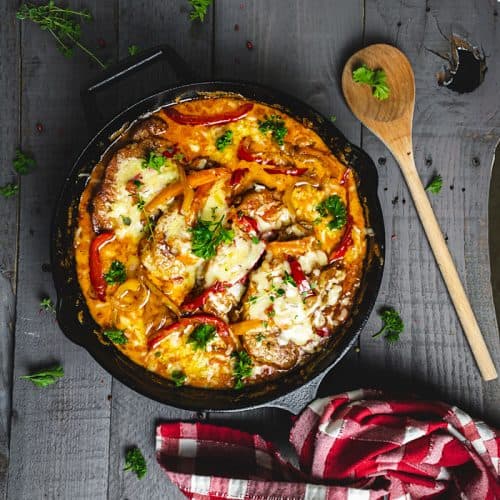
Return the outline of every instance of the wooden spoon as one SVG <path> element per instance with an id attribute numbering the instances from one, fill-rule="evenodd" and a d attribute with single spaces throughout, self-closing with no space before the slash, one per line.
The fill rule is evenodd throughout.
<path id="1" fill-rule="evenodd" d="M 405 55 L 393 46 L 382 44 L 375 44 L 358 51 L 347 61 L 342 74 L 342 87 L 345 99 L 355 116 L 383 142 L 398 162 L 412 196 L 422 224 L 469 343 L 484 381 L 498 378 L 496 370 L 461 282 L 430 203 L 418 174 L 414 161 L 412 141 L 412 126 L 415 98 L 415 85 L 414 76 L 410 63 Z M 390 98 L 381 101 L 375 98 L 369 85 L 353 82 L 352 72 L 364 63 L 371 69 L 383 69 L 387 76 L 387 80 L 390 90 Z"/>

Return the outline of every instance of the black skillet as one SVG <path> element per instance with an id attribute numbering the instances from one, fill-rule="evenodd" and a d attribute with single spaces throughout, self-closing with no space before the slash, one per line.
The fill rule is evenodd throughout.
<path id="1" fill-rule="evenodd" d="M 303 102 L 280 91 L 245 82 L 212 81 L 186 84 L 164 90 L 138 102 L 116 116 L 99 130 L 80 155 L 67 177 L 58 202 L 53 222 L 51 244 L 51 259 L 57 297 L 57 320 L 64 334 L 72 341 L 86 349 L 105 370 L 129 387 L 143 395 L 163 403 L 180 408 L 199 411 L 230 411 L 253 408 L 264 405 L 279 407 L 297 413 L 314 397 L 321 381 L 355 343 L 373 307 L 379 288 L 383 270 L 384 248 L 384 227 L 381 209 L 377 194 L 378 175 L 372 160 L 361 150 L 350 144 L 332 123 Z M 95 333 L 99 328 L 90 315 L 77 280 L 74 258 L 73 241 L 77 223 L 78 203 L 86 183 L 87 176 L 101 156 L 112 143 L 110 136 L 123 126 L 156 109 L 183 100 L 189 100 L 211 92 L 236 94 L 277 107 L 314 129 L 336 155 L 357 172 L 359 189 L 370 231 L 366 264 L 358 295 L 349 320 L 322 349 L 305 364 L 272 381 L 250 386 L 241 390 L 212 390 L 187 387 L 176 388 L 171 382 L 133 363 L 112 345 L 103 344 Z M 192 80 L 188 67 L 170 47 L 162 46 L 141 53 L 125 60 L 101 73 L 98 78 L 82 91 L 82 100 L 90 123 L 95 123 L 102 119 L 95 98 L 97 92 L 157 60 L 165 59 L 185 82 Z"/>

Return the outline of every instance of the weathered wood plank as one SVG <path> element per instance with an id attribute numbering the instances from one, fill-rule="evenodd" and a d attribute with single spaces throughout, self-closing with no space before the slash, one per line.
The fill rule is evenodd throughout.
<path id="1" fill-rule="evenodd" d="M 50 225 L 55 201 L 65 175 L 87 137 L 79 97 L 80 86 L 91 74 L 88 60 L 80 53 L 71 60 L 65 59 L 47 33 L 30 24 L 22 24 L 22 98 L 21 102 L 22 146 L 35 155 L 38 165 L 34 172 L 22 178 L 19 245 L 19 268 L 14 373 L 11 460 L 9 470 L 8 497 L 13 499 L 28 498 L 106 498 L 110 407 L 107 397 L 110 391 L 111 377 L 98 367 L 82 349 L 71 343 L 58 331 L 53 315 L 39 312 L 40 296 L 49 295 L 54 298 L 51 274 L 42 270 L 42 265 L 49 262 Z M 88 1 L 87 5 L 96 16 L 96 21 L 85 26 L 84 33 L 89 46 L 96 47 L 98 37 L 114 38 L 113 3 Z M 21 374 L 59 362 L 64 366 L 66 376 L 55 385 L 44 389 L 37 388 L 27 381 L 18 379 Z M 14 2 L 9 2 L 11 8 L 5 17 L 11 20 L 14 16 Z M 44 130 L 40 134 L 36 129 L 36 122 L 42 122 Z M 80 7 L 79 1 L 69 2 L 74 7 Z"/>
<path id="2" fill-rule="evenodd" d="M 111 430 L 109 450 L 109 477 L 108 498 L 160 498 L 179 499 L 184 498 L 177 489 L 167 478 L 156 462 L 154 450 L 155 425 L 164 420 L 192 420 L 196 418 L 195 413 L 175 409 L 144 398 L 113 379 Z M 187 6 L 179 2 L 158 2 L 151 0 L 121 0 L 119 11 L 119 57 L 126 57 L 128 45 L 136 44 L 144 49 L 157 45 L 166 43 L 174 47 L 196 72 L 199 79 L 208 79 L 211 75 L 212 47 L 212 8 L 203 24 L 189 21 Z M 173 85 L 176 75 L 167 67 L 156 64 L 153 69 L 147 70 L 131 79 L 124 86 L 120 96 L 120 104 L 123 105 L 133 99 Z M 131 473 L 123 471 L 125 451 L 129 446 L 139 446 L 148 461 L 148 479 L 140 481 Z"/>
<path id="3" fill-rule="evenodd" d="M 9 455 L 9 438 L 10 428 L 12 359 L 15 322 L 15 301 L 18 211 L 19 196 L 7 199 L 0 196 L 0 219 L 2 223 L 2 244 L 0 248 L 0 499 L 6 498 L 6 491 Z M 0 109 L 4 125 L 0 129 L 0 163 L 5 166 L 10 165 L 19 139 L 19 115 L 18 106 L 20 90 L 19 72 L 20 68 L 20 55 L 19 32 L 17 24 L 10 14 L 17 6 L 17 2 L 10 1 L 0 4 L 0 17 L 4 20 L 0 34 L 0 47 L 2 47 L 2 56 L 0 60 Z M 11 168 L 3 168 L 0 172 L 0 186 L 12 182 L 16 182 L 16 176 Z"/>
<path id="4" fill-rule="evenodd" d="M 425 184 L 436 170 L 444 177 L 443 191 L 438 195 L 431 195 L 433 205 L 463 281 L 496 364 L 500 367 L 500 344 L 491 293 L 487 225 L 487 199 L 492 158 L 500 130 L 499 104 L 490 97 L 498 93 L 500 62 L 497 50 L 500 40 L 493 3 L 444 1 L 438 2 L 366 2 L 366 45 L 375 41 L 385 41 L 395 44 L 407 54 L 415 70 L 417 95 L 414 126 L 415 161 Z M 393 160 L 379 141 L 366 131 L 363 137 L 363 146 L 374 158 L 387 157 L 386 166 L 380 167 L 381 181 L 380 193 L 387 230 L 386 270 L 379 305 L 392 305 L 402 313 L 408 329 L 396 345 L 388 345 L 382 339 L 372 340 L 366 335 L 362 347 L 363 381 L 373 381 L 376 374 L 382 374 L 381 384 L 392 378 L 397 387 L 406 391 L 410 388 L 428 395 L 435 395 L 465 408 L 497 425 L 500 421 L 500 388 L 498 381 L 482 383 L 403 180 Z M 439 31 L 449 35 L 453 30 L 464 33 L 487 52 L 489 70 L 484 84 L 472 94 L 459 95 L 437 85 L 435 74 L 441 69 L 444 62 L 427 49 L 446 52 L 450 46 Z M 374 315 L 367 327 L 375 332 L 379 327 L 379 319 Z"/>

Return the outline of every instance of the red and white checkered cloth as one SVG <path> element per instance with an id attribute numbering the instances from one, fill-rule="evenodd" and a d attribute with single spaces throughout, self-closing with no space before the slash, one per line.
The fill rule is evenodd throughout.
<path id="1" fill-rule="evenodd" d="M 292 500 L 305 499 L 324 500 L 413 499 L 441 498 L 452 499 L 487 500 L 500 499 L 499 460 L 500 432 L 471 417 L 459 409 L 442 403 L 416 400 L 390 399 L 378 390 L 358 390 L 313 401 L 302 413 L 291 430 L 290 439 L 298 454 L 301 470 L 297 469 L 283 459 L 273 445 L 259 436 L 224 427 L 200 423 L 165 423 L 157 426 L 157 459 L 170 478 L 189 499 L 217 499 Z"/>

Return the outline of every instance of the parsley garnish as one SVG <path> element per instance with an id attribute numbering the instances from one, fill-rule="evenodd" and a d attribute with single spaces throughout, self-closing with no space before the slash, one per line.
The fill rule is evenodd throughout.
<path id="1" fill-rule="evenodd" d="M 264 334 L 261 332 L 260 332 L 256 335 L 256 339 L 259 343 L 260 342 L 265 338 L 265 334 Z"/>
<path id="2" fill-rule="evenodd" d="M 387 83 L 387 79 L 385 71 L 381 70 L 372 70 L 363 64 L 362 66 L 353 71 L 353 78 L 354 82 L 359 83 L 368 84 L 372 89 L 372 95 L 379 100 L 384 100 L 390 97 L 390 90 Z"/>
<path id="3" fill-rule="evenodd" d="M 147 471 L 147 465 L 145 459 L 143 455 L 138 447 L 134 447 L 126 452 L 125 461 L 125 466 L 124 471 L 132 471 L 137 475 L 138 479 L 142 479 L 145 475 Z"/>
<path id="4" fill-rule="evenodd" d="M 19 186 L 16 184 L 12 183 L 8 183 L 1 187 L 0 188 L 0 195 L 4 196 L 6 198 L 12 197 L 13 196 L 19 192 Z"/>
<path id="5" fill-rule="evenodd" d="M 259 244 L 260 243 L 260 239 L 256 236 L 255 235 L 251 237 L 251 241 L 255 244 Z"/>
<path id="6" fill-rule="evenodd" d="M 246 351 L 242 350 L 243 351 L 233 351 L 230 357 L 234 358 L 233 370 L 235 382 L 234 387 L 236 389 L 240 389 L 244 387 L 243 379 L 251 376 L 253 363 L 250 357 Z"/>
<path id="7" fill-rule="evenodd" d="M 428 184 L 425 189 L 430 192 L 435 194 L 439 193 L 442 187 L 443 181 L 441 175 L 437 174 L 433 176 L 433 177 Z"/>
<path id="8" fill-rule="evenodd" d="M 156 224 L 156 223 L 153 217 L 149 216 L 146 219 L 143 229 L 143 231 L 147 237 L 148 239 L 152 239 L 154 235 L 154 231 Z"/>
<path id="9" fill-rule="evenodd" d="M 138 209 L 142 211 L 145 207 L 146 202 L 145 201 L 139 194 L 138 198 L 137 205 L 136 203 Z"/>
<path id="10" fill-rule="evenodd" d="M 142 161 L 141 165 L 143 169 L 150 168 L 155 170 L 159 172 L 166 162 L 166 158 L 161 154 L 159 154 L 153 151 L 150 151 L 148 157 Z"/>
<path id="11" fill-rule="evenodd" d="M 13 161 L 13 165 L 14 169 L 18 174 L 22 175 L 26 175 L 31 169 L 35 167 L 36 163 L 34 159 L 21 151 L 20 149 L 16 149 L 16 153 Z"/>
<path id="12" fill-rule="evenodd" d="M 122 214 L 121 218 L 124 225 L 129 226 L 131 225 L 131 218 L 127 216 L 123 216 Z"/>
<path id="13" fill-rule="evenodd" d="M 184 384 L 186 380 L 186 376 L 184 372 L 180 370 L 173 370 L 171 374 L 171 378 L 174 383 L 176 387 L 180 387 Z"/>
<path id="14" fill-rule="evenodd" d="M 40 302 L 40 307 L 42 311 L 54 313 L 56 312 L 55 305 L 51 298 L 48 297 L 44 297 Z"/>
<path id="15" fill-rule="evenodd" d="M 295 287 L 297 287 L 297 285 L 293 277 L 286 271 L 285 270 L 285 274 L 283 280 L 284 283 L 287 283 Z"/>
<path id="16" fill-rule="evenodd" d="M 394 342 L 400 339 L 400 335 L 404 329 L 404 324 L 399 314 L 393 309 L 386 309 L 381 313 L 381 317 L 383 324 L 383 326 L 379 332 L 376 333 L 371 337 L 375 338 L 381 335 L 385 332 L 385 338 L 390 342 Z"/>
<path id="17" fill-rule="evenodd" d="M 213 0 L 188 0 L 192 7 L 190 14 L 190 20 L 198 20 L 203 22 L 209 6 L 210 6 Z"/>
<path id="18" fill-rule="evenodd" d="M 217 221 L 210 221 L 199 219 L 191 230 L 192 236 L 192 250 L 193 254 L 204 259 L 208 259 L 216 255 L 216 251 L 219 245 L 224 242 L 231 243 L 234 237 L 234 231 L 223 228 L 222 224 L 224 217 Z"/>
<path id="19" fill-rule="evenodd" d="M 112 263 L 107 273 L 104 274 L 104 278 L 107 284 L 112 284 L 121 283 L 125 282 L 127 278 L 126 269 L 123 263 L 119 261 L 115 260 Z"/>
<path id="20" fill-rule="evenodd" d="M 346 224 L 347 218 L 347 212 L 346 207 L 344 203 L 338 195 L 334 195 L 330 196 L 324 200 L 316 207 L 316 211 L 323 217 L 330 215 L 332 219 L 328 224 L 328 228 L 332 230 L 342 228 Z"/>
<path id="21" fill-rule="evenodd" d="M 232 144 L 233 142 L 233 133 L 231 130 L 227 130 L 224 134 L 217 138 L 216 141 L 216 147 L 218 151 L 223 151 L 227 146 Z"/>
<path id="22" fill-rule="evenodd" d="M 174 153 L 173 159 L 177 161 L 182 162 L 184 159 L 184 154 L 180 152 L 175 154 Z"/>
<path id="23" fill-rule="evenodd" d="M 128 48 L 128 52 L 130 56 L 136 55 L 139 51 L 139 46 L 134 44 L 135 45 L 130 45 Z"/>
<path id="24" fill-rule="evenodd" d="M 280 288 L 276 290 L 276 292 L 278 296 L 281 296 L 285 295 L 286 292 L 285 291 L 283 288 Z"/>
<path id="25" fill-rule="evenodd" d="M 266 114 L 264 121 L 259 121 L 259 130 L 263 133 L 272 132 L 272 137 L 278 145 L 282 146 L 284 143 L 284 138 L 288 131 L 285 125 L 284 121 L 281 117 L 277 115 L 273 115 L 269 116 L 269 118 Z"/>
<path id="26" fill-rule="evenodd" d="M 42 370 L 37 372 L 30 375 L 25 375 L 19 378 L 29 380 L 38 387 L 46 387 L 55 383 L 58 379 L 63 377 L 64 371 L 62 366 L 56 366 L 46 370 Z"/>
<path id="27" fill-rule="evenodd" d="M 251 304 L 255 304 L 258 299 L 258 297 L 254 295 L 248 298 L 247 302 Z"/>
<path id="28" fill-rule="evenodd" d="M 208 343 L 214 339 L 216 334 L 216 330 L 214 326 L 207 324 L 203 323 L 196 326 L 189 336 L 187 342 L 193 344 L 193 350 L 201 349 L 199 350 L 205 350 Z"/>
<path id="29" fill-rule="evenodd" d="M 74 48 L 78 47 L 103 68 L 105 68 L 105 64 L 86 47 L 80 43 L 81 33 L 81 21 L 88 21 L 92 20 L 92 16 L 88 10 L 83 10 L 79 11 L 56 6 L 54 0 L 49 0 L 46 5 L 36 5 L 29 3 L 22 4 L 16 14 L 17 19 L 22 20 L 29 20 L 39 25 L 41 29 L 49 32 L 55 39 L 59 49 L 66 57 L 71 57 L 74 53 Z"/>
<path id="30" fill-rule="evenodd" d="M 126 344 L 128 340 L 123 330 L 115 329 L 108 329 L 103 332 L 103 335 L 109 339 L 109 340 L 115 344 Z"/>

